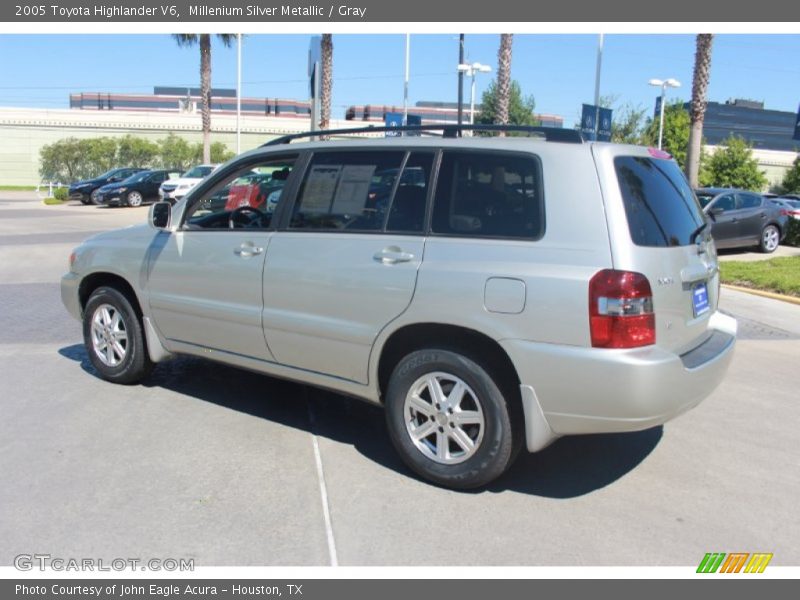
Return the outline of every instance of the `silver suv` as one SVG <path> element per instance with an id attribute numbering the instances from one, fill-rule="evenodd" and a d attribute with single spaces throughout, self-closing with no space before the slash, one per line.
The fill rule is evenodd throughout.
<path id="1" fill-rule="evenodd" d="M 194 355 L 326 388 L 385 406 L 389 436 L 403 460 L 417 475 L 453 489 L 481 486 L 503 474 L 523 446 L 535 453 L 563 435 L 643 430 L 661 424 L 695 406 L 718 386 L 729 366 L 735 345 L 736 321 L 718 312 L 719 281 L 716 251 L 700 206 L 675 162 L 658 150 L 582 141 L 575 132 L 544 130 L 544 137 L 410 137 L 268 144 L 222 166 L 173 207 L 164 202 L 151 206 L 150 223 L 97 235 L 76 248 L 62 282 L 63 303 L 82 324 L 87 353 L 101 378 L 128 385 L 144 378 L 152 364 L 178 354 Z"/>

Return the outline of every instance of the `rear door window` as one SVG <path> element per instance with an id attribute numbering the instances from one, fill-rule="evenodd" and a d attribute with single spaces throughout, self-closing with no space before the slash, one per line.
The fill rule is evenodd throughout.
<path id="1" fill-rule="evenodd" d="M 494 153 L 445 151 L 441 163 L 433 209 L 432 228 L 433 233 L 461 236 L 538 239 L 544 234 L 544 208 L 539 161 L 535 156 L 506 153 Z"/>
<path id="2" fill-rule="evenodd" d="M 754 194 L 744 193 L 737 194 L 739 202 L 738 203 L 738 208 L 745 209 L 759 208 L 762 203 L 762 197 L 758 195 Z"/>
<path id="3" fill-rule="evenodd" d="M 675 162 L 643 156 L 622 156 L 615 158 L 614 162 L 632 241 L 638 246 L 657 247 L 686 246 L 692 243 L 692 234 L 705 222 L 700 207 L 687 181 Z"/>
<path id="4" fill-rule="evenodd" d="M 315 154 L 306 172 L 290 222 L 289 229 L 314 230 L 382 231 L 395 186 L 405 155 L 404 151 L 352 151 L 348 152 L 323 152 Z"/>

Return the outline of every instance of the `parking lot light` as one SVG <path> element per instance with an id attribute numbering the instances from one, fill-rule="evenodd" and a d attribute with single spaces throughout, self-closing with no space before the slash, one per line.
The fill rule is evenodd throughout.
<path id="1" fill-rule="evenodd" d="M 654 78 L 648 81 L 649 85 L 657 87 L 661 87 L 660 116 L 658 146 L 658 150 L 662 149 L 663 132 L 664 122 L 664 108 L 666 87 L 671 87 L 676 88 L 681 86 L 679 81 L 673 78 L 671 78 L 664 80 Z"/>

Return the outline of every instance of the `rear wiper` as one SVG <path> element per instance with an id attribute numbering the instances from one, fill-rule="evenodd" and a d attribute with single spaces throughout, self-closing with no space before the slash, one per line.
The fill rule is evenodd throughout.
<path id="1" fill-rule="evenodd" d="M 704 221 L 704 223 L 697 228 L 693 232 L 690 236 L 690 244 L 694 244 L 698 236 L 704 232 L 708 228 L 710 224 L 708 221 Z"/>

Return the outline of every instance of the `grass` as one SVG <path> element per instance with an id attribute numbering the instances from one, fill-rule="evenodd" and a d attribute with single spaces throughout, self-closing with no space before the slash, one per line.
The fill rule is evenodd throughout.
<path id="1" fill-rule="evenodd" d="M 45 198 L 42 202 L 46 205 L 60 205 L 65 203 L 65 201 L 60 200 L 56 198 L 50 198 Z"/>
<path id="2" fill-rule="evenodd" d="M 720 263 L 722 282 L 725 283 L 793 296 L 800 297 L 800 256 L 773 258 L 768 260 L 748 262 L 728 261 Z"/>
<path id="3" fill-rule="evenodd" d="M 0 191 L 35 191 L 37 186 L 8 185 L 0 185 Z"/>

